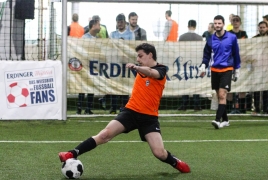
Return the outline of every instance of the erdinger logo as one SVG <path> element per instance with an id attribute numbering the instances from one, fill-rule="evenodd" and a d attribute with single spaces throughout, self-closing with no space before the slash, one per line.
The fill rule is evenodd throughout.
<path id="1" fill-rule="evenodd" d="M 73 71 L 80 71 L 82 68 L 83 67 L 81 61 L 75 57 L 74 57 L 70 59 L 69 62 L 69 68 Z"/>

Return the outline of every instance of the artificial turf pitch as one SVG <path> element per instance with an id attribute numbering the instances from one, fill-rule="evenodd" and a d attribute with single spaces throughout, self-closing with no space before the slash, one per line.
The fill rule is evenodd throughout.
<path id="1" fill-rule="evenodd" d="M 191 173 L 187 174 L 183 174 L 174 169 L 170 166 L 158 160 L 153 156 L 147 143 L 141 142 L 137 130 L 127 134 L 122 134 L 115 138 L 110 142 L 100 146 L 90 152 L 79 156 L 84 166 L 84 173 L 80 179 L 89 180 L 99 180 L 103 179 L 120 180 L 136 179 L 139 180 L 150 180 L 159 179 L 168 180 L 172 179 L 189 180 L 243 180 L 264 180 L 268 179 L 268 165 L 267 161 L 268 153 L 268 122 L 267 117 L 251 117 L 231 117 L 231 126 L 222 129 L 216 130 L 212 127 L 210 117 L 159 117 L 165 148 L 178 157 L 189 164 L 191 168 Z M 0 121 L 0 159 L 1 163 L 0 170 L 0 180 L 58 180 L 65 179 L 61 173 L 61 164 L 58 158 L 58 152 L 72 149 L 80 142 L 97 133 L 106 126 L 111 117 L 96 117 L 94 118 L 70 118 L 66 121 Z"/>

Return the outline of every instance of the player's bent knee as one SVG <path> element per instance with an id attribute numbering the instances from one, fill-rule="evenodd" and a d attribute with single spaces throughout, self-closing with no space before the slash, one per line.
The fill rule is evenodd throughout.
<path id="1" fill-rule="evenodd" d="M 103 129 L 98 135 L 102 142 L 104 143 L 109 141 L 110 139 L 109 134 L 109 130 L 107 129 Z"/>
<path id="2" fill-rule="evenodd" d="M 153 155 L 157 158 L 161 160 L 165 160 L 166 159 L 166 155 L 164 150 L 160 149 L 155 149 L 157 150 L 152 150 Z"/>

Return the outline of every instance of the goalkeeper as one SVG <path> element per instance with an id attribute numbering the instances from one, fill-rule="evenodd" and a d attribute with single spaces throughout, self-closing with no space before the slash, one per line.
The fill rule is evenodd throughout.
<path id="1" fill-rule="evenodd" d="M 236 81 L 239 77 L 240 59 L 238 42 L 237 41 L 236 35 L 233 34 L 224 30 L 224 19 L 222 15 L 218 15 L 214 17 L 214 27 L 216 31 L 210 38 L 206 43 L 203 54 L 203 60 L 199 70 L 202 74 L 199 76 L 204 76 L 206 68 L 207 68 L 210 61 L 211 67 L 211 81 L 212 89 L 216 90 L 217 95 L 219 104 L 218 103 L 218 108 L 216 114 L 216 119 L 212 121 L 212 125 L 217 129 L 230 125 L 229 122 L 226 109 L 226 102 L 227 94 L 231 89 L 231 80 Z"/>

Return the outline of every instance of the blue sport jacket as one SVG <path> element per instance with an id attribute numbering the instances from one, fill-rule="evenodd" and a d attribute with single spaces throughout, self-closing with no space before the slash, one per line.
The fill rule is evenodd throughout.
<path id="1" fill-rule="evenodd" d="M 237 41 L 236 35 L 226 31 L 222 37 L 217 37 L 215 33 L 208 39 L 204 48 L 202 64 L 205 64 L 207 68 L 211 59 L 211 67 L 214 67 L 220 69 L 229 67 L 233 67 L 235 69 L 239 69 L 240 67 L 241 60 L 240 59 L 238 42 Z"/>

